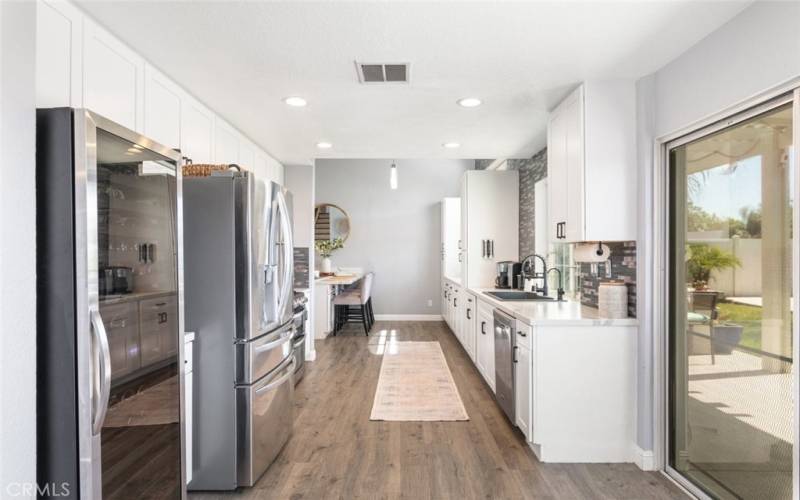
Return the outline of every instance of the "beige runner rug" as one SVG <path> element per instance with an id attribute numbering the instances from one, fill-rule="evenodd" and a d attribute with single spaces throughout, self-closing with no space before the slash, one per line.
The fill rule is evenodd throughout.
<path id="1" fill-rule="evenodd" d="M 390 342 L 385 349 L 370 419 L 388 421 L 463 421 L 469 419 L 440 346 L 439 342 Z"/>

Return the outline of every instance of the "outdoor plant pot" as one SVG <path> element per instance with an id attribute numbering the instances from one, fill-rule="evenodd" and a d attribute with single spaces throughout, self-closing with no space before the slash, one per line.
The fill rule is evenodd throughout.
<path id="1" fill-rule="evenodd" d="M 735 346 L 739 343 L 742 337 L 743 330 L 743 326 L 734 324 L 724 324 L 713 326 L 713 334 L 714 354 L 730 354 Z"/>

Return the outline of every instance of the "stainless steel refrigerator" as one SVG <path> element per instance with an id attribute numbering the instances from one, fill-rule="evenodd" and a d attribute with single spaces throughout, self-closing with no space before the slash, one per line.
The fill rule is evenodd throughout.
<path id="1" fill-rule="evenodd" d="M 185 498 L 183 459 L 183 346 L 180 154 L 89 111 L 80 109 L 59 108 L 37 110 L 37 478 L 39 485 L 58 485 L 67 498 Z"/>
<path id="2" fill-rule="evenodd" d="M 191 490 L 231 490 L 241 486 L 252 486 L 275 459 L 291 433 L 294 390 L 293 376 L 295 361 L 292 355 L 293 297 L 292 199 L 289 192 L 277 184 L 258 179 L 252 173 L 228 171 L 201 178 L 185 178 L 183 188 L 186 255 L 186 305 L 187 329 L 196 333 L 193 348 L 193 429 Z"/>

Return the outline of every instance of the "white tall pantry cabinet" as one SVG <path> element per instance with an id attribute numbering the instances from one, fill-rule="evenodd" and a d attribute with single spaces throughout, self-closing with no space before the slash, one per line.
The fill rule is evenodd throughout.
<path id="1" fill-rule="evenodd" d="M 551 242 L 612 241 L 628 241 L 636 239 L 637 210 L 636 189 L 637 180 L 636 161 L 636 102 L 635 83 L 629 79 L 597 82 L 585 82 L 562 101 L 551 114 L 548 125 L 548 230 Z"/>
<path id="2" fill-rule="evenodd" d="M 518 237 L 519 233 L 519 180 L 517 171 L 486 171 L 472 170 L 466 172 L 462 180 L 461 191 L 461 234 L 463 249 L 461 278 L 463 286 L 470 288 L 494 287 L 496 275 L 496 263 L 500 261 L 517 261 L 519 257 Z"/>
<path id="3" fill-rule="evenodd" d="M 460 253 L 461 239 L 461 199 L 452 197 L 443 199 L 441 205 L 441 254 L 442 276 L 452 279 L 460 279 L 461 271 L 461 257 Z"/>

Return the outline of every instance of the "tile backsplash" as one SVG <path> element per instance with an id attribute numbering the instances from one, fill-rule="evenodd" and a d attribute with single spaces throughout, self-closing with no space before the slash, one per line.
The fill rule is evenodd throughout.
<path id="1" fill-rule="evenodd" d="M 635 240 L 627 242 L 604 242 L 611 251 L 611 256 L 608 261 L 601 263 L 579 263 L 579 270 L 580 294 L 582 304 L 592 307 L 598 307 L 598 292 L 600 283 L 605 280 L 612 279 L 624 281 L 628 288 L 628 313 L 630 317 L 636 317 L 636 305 L 637 253 Z"/>
<path id="2" fill-rule="evenodd" d="M 309 247 L 294 247 L 294 288 L 309 288 L 310 273 L 309 266 Z"/>

